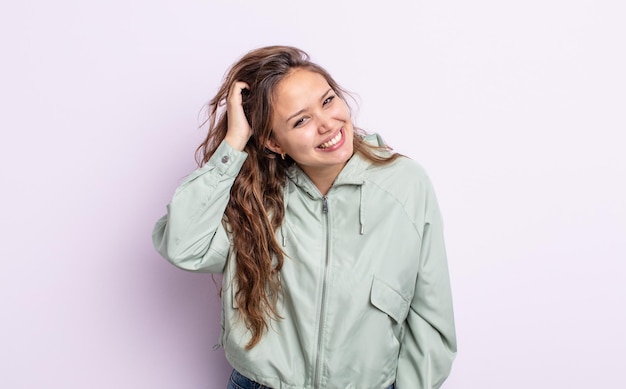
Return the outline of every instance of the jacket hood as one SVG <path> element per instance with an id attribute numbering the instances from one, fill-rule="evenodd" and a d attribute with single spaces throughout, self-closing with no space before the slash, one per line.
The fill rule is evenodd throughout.
<path id="1" fill-rule="evenodd" d="M 354 153 L 347 163 L 333 182 L 333 186 L 348 185 L 361 185 L 365 182 L 366 170 L 373 163 L 358 153 Z M 320 199 L 323 197 L 309 178 L 296 163 L 287 169 L 287 175 L 288 179 L 305 192 L 313 199 Z M 369 134 L 362 137 L 366 142 L 374 146 L 385 146 L 383 139 L 377 134 Z"/>
<path id="2" fill-rule="evenodd" d="M 347 185 L 352 185 L 359 186 L 360 193 L 359 210 L 360 234 L 365 234 L 365 216 L 364 212 L 365 202 L 365 186 L 367 169 L 372 165 L 372 161 L 365 158 L 359 153 L 355 152 L 341 171 L 333 183 L 332 187 Z M 293 184 L 304 192 L 313 200 L 320 200 L 324 197 L 303 170 L 296 164 L 287 169 L 287 177 Z M 374 146 L 385 146 L 383 139 L 377 134 L 369 134 L 362 137 L 366 142 Z M 284 206 L 286 211 L 288 198 L 285 190 L 284 201 Z M 285 243 L 285 234 L 281 227 L 281 234 L 283 241 L 283 246 Z"/>

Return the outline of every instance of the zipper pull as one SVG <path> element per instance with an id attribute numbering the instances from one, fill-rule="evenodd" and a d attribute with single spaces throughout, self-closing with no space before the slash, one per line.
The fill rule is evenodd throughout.
<path id="1" fill-rule="evenodd" d="M 322 199 L 323 203 L 323 207 L 322 210 L 324 214 L 327 214 L 328 212 L 328 200 L 326 196 L 325 195 Z"/>

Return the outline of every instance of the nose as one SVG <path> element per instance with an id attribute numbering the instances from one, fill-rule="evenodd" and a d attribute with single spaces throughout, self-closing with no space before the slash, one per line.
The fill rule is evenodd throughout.
<path id="1" fill-rule="evenodd" d="M 320 134 L 323 134 L 333 130 L 333 121 L 330 115 L 329 115 L 325 113 L 321 113 L 318 118 L 318 130 Z"/>

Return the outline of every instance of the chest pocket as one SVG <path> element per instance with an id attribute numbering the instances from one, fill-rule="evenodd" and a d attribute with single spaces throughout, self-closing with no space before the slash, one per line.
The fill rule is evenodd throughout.
<path id="1" fill-rule="evenodd" d="M 370 300 L 373 305 L 393 319 L 397 323 L 401 323 L 406 319 L 410 305 L 410 301 L 393 288 L 383 281 L 378 278 L 374 277 L 370 295 Z"/>

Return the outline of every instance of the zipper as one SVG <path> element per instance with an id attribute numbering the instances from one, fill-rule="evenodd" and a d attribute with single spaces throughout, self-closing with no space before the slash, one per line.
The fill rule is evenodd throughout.
<path id="1" fill-rule="evenodd" d="M 329 228 L 328 205 L 328 198 L 323 195 L 322 202 L 322 211 L 325 217 L 326 229 L 326 249 L 324 269 L 324 274 L 322 282 L 322 293 L 319 323 L 317 349 L 317 354 L 314 377 L 314 388 L 318 389 L 320 384 L 321 364 L 321 351 L 323 343 L 322 331 L 323 331 L 326 306 L 327 283 L 329 259 L 330 255 L 330 233 Z"/>

